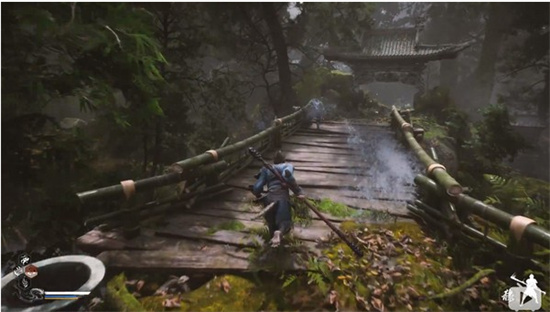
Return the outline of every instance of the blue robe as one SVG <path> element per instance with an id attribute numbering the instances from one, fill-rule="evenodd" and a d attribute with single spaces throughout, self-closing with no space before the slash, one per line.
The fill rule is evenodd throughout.
<path id="1" fill-rule="evenodd" d="M 292 220 L 289 190 L 283 188 L 281 183 L 273 173 L 266 168 L 264 166 L 260 171 L 257 182 L 253 185 L 253 193 L 259 197 L 266 183 L 268 187 L 268 194 L 263 203 L 266 207 L 269 203 L 276 202 L 275 206 L 268 212 L 264 216 L 267 222 L 271 237 L 276 230 L 280 230 L 283 235 L 287 233 L 292 227 Z M 293 175 L 294 171 L 294 167 L 288 163 L 282 163 L 273 166 L 280 174 L 284 178 L 286 183 L 297 188 L 299 193 L 295 195 L 302 195 L 302 190 L 297 184 Z"/>

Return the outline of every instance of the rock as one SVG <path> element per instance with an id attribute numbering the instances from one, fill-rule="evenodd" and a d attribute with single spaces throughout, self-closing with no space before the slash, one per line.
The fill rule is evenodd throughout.
<path id="1" fill-rule="evenodd" d="M 430 147 L 434 147 L 438 158 L 438 162 L 445 166 L 448 172 L 451 176 L 455 176 L 457 172 L 458 168 L 458 159 L 455 148 L 450 140 L 445 138 L 434 138 L 427 141 L 427 147 L 426 151 L 430 151 Z"/>

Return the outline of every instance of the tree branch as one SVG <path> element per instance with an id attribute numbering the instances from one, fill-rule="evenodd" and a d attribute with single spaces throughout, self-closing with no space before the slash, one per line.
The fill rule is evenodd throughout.
<path id="1" fill-rule="evenodd" d="M 103 26 L 110 31 L 114 35 L 119 46 L 122 51 L 123 49 L 120 38 L 119 37 L 116 32 L 111 29 L 108 25 Z"/>

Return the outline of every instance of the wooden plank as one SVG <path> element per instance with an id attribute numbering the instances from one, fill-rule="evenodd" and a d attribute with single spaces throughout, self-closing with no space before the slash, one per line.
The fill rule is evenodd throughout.
<path id="1" fill-rule="evenodd" d="M 373 178 L 371 177 L 336 174 L 328 173 L 308 172 L 296 170 L 294 175 L 297 181 L 300 186 L 316 187 L 349 188 L 361 185 L 368 185 L 367 183 Z M 243 175 L 230 180 L 230 184 L 237 185 L 246 185 L 251 184 L 251 181 L 255 181 L 252 177 L 258 172 L 255 170 L 243 170 Z"/>
<path id="2" fill-rule="evenodd" d="M 165 270 L 181 270 L 198 271 L 208 273 L 244 271 L 248 270 L 250 265 L 246 253 L 241 253 L 242 257 L 236 257 L 221 253 L 216 255 L 208 254 L 200 252 L 188 253 L 184 253 L 164 250 L 155 252 L 133 251 L 107 251 L 102 253 L 98 257 L 108 268 L 150 270 L 154 271 Z"/>
<path id="3" fill-rule="evenodd" d="M 345 196 L 360 199 L 364 199 L 368 193 L 371 199 L 406 201 L 413 198 L 415 190 L 413 186 L 407 186 L 403 187 L 403 192 L 395 193 L 388 193 L 383 190 L 372 187 L 364 191 L 356 188 L 360 185 L 368 185 L 367 183 L 371 177 L 367 176 L 358 176 L 356 181 L 353 180 L 356 176 L 337 174 L 316 172 L 303 172 L 298 169 L 295 173 L 296 179 L 306 194 L 325 194 L 325 197 L 336 196 Z M 248 191 L 239 189 L 233 189 L 232 191 L 225 194 L 220 200 L 241 202 L 246 203 L 254 198 Z M 235 178 L 227 182 L 232 185 L 249 185 L 255 182 L 253 174 L 257 173 L 256 169 L 247 169 L 244 176 Z"/>
<path id="4" fill-rule="evenodd" d="M 198 216 L 202 216 L 213 219 L 219 219 L 216 221 L 209 221 L 205 220 L 201 223 L 206 226 L 196 226 L 197 231 L 201 231 L 201 227 L 211 227 L 218 224 L 232 220 L 240 221 L 247 228 L 261 227 L 265 226 L 261 218 L 259 221 L 254 221 L 250 220 L 258 213 L 237 212 L 212 208 L 201 208 L 184 215 L 183 218 L 175 217 L 170 220 L 170 224 L 180 226 L 184 224 L 188 225 L 193 224 L 195 220 L 199 220 L 201 219 L 191 217 L 191 213 Z M 327 225 L 316 216 L 308 227 L 315 228 L 323 228 Z M 345 220 L 344 219 L 332 217 L 326 214 L 323 214 L 335 224 Z"/>
<path id="5" fill-rule="evenodd" d="M 292 163 L 294 162 L 298 163 L 317 162 L 333 162 L 334 166 L 348 164 L 352 164 L 356 166 L 359 166 L 363 164 L 367 164 L 367 161 L 360 156 L 356 155 L 330 155 L 326 154 L 304 153 L 291 153 L 286 155 L 287 161 Z M 268 161 L 272 161 L 272 158 L 268 157 L 264 157 Z"/>
<path id="6" fill-rule="evenodd" d="M 305 140 L 295 139 L 294 137 L 290 137 L 286 139 L 281 142 L 286 146 L 289 145 L 299 145 L 303 146 L 320 147 L 330 148 L 344 150 L 352 151 L 356 149 L 348 145 L 340 144 L 318 143 Z"/>
<path id="7" fill-rule="evenodd" d="M 160 236 L 185 238 L 199 240 L 221 244 L 225 244 L 233 246 L 246 247 L 254 247 L 263 242 L 262 238 L 257 235 L 225 230 L 221 230 L 209 235 L 207 232 L 210 228 L 201 228 L 197 227 L 192 230 L 172 225 L 159 229 L 154 233 L 159 236 Z"/>
<path id="8" fill-rule="evenodd" d="M 348 155 L 361 156 L 360 151 L 356 150 L 347 150 L 338 148 L 326 147 L 309 146 L 297 145 L 284 144 L 281 149 L 285 154 L 289 155 L 295 153 L 309 153 L 318 154 L 337 155 L 335 156 L 344 155 Z M 271 155 L 271 153 L 267 153 L 266 155 Z"/>
<path id="9" fill-rule="evenodd" d="M 295 170 L 300 170 L 300 168 L 304 167 L 319 168 L 323 170 L 328 169 L 340 169 L 360 171 L 364 171 L 368 170 L 371 166 L 363 163 L 361 164 L 346 163 L 344 164 L 333 164 L 327 161 L 326 162 L 318 161 L 320 162 L 313 161 L 311 162 L 304 162 L 300 164 L 295 164 L 293 163 Z M 246 168 L 258 170 L 262 167 L 261 163 L 257 162 L 253 162 Z"/>
<path id="10" fill-rule="evenodd" d="M 88 253 L 95 254 L 105 250 L 118 250 L 122 249 L 139 250 L 157 250 L 163 248 L 165 245 L 166 240 L 157 238 L 147 237 L 142 235 L 129 240 L 124 237 L 121 229 L 116 229 L 104 232 L 96 229 L 94 229 L 76 239 L 76 243 L 79 248 Z"/>
<path id="11" fill-rule="evenodd" d="M 250 228 L 254 228 L 263 227 L 264 225 L 263 220 L 256 221 L 252 221 L 249 219 L 234 219 L 227 216 L 219 216 L 213 217 L 212 214 L 213 213 L 197 214 L 191 212 L 183 214 L 175 215 L 171 215 L 166 218 L 171 226 L 177 226 L 188 229 L 194 231 L 201 232 L 205 228 L 209 229 L 223 224 L 229 221 L 233 220 L 237 220 L 242 223 L 245 227 Z"/>
<path id="12" fill-rule="evenodd" d="M 336 144 L 347 144 L 350 138 L 346 137 L 347 136 L 330 137 L 318 136 L 302 134 L 295 133 L 295 134 L 288 138 L 286 139 L 288 139 L 292 138 L 293 140 L 304 141 L 308 141 L 314 143 Z"/>
<path id="13" fill-rule="evenodd" d="M 190 253 L 182 253 L 166 251 L 158 252 L 136 251 L 107 251 L 97 257 L 109 268 L 122 269 L 159 272 L 179 270 L 187 272 L 213 274 L 235 273 L 252 270 L 259 268 L 248 261 L 248 254 L 243 252 L 226 252 L 213 255 L 200 252 Z M 288 271 L 305 270 L 304 266 L 298 264 L 299 262 L 295 255 L 291 255 L 291 259 L 282 263 Z"/>
<path id="14" fill-rule="evenodd" d="M 294 167 L 296 172 L 297 171 L 327 173 L 341 174 L 348 175 L 371 176 L 365 172 L 369 169 L 369 166 L 364 166 L 362 167 L 351 164 L 340 166 L 331 166 L 327 163 L 321 163 L 309 162 Z M 257 163 L 252 164 L 247 167 L 249 169 L 256 170 L 260 170 L 263 164 Z"/>
<path id="15" fill-rule="evenodd" d="M 312 128 L 306 129 L 301 129 L 295 132 L 296 134 L 305 135 L 326 136 L 345 136 L 349 135 L 349 131 L 346 131 L 349 129 L 345 129 L 342 127 L 336 127 L 338 128 L 330 129 L 327 128 L 323 129 L 316 129 Z"/>
<path id="16" fill-rule="evenodd" d="M 372 200 L 368 200 L 337 195 L 338 194 L 327 194 L 327 192 L 323 192 L 323 195 L 311 194 L 310 197 L 318 199 L 329 198 L 333 201 L 345 204 L 352 208 L 363 210 L 369 210 L 387 212 L 392 215 L 403 217 L 409 217 L 408 211 L 406 207 L 406 202 L 402 201 L 390 201 Z"/>
<path id="17" fill-rule="evenodd" d="M 210 201 L 203 203 L 197 204 L 189 213 L 201 215 L 213 215 L 225 218 L 231 217 L 230 213 L 222 212 L 227 211 L 242 214 L 237 218 L 240 220 L 247 220 L 261 211 L 262 207 L 259 205 L 252 206 L 251 209 L 248 204 L 249 203 L 248 198 L 253 198 L 252 194 L 243 201 L 241 196 L 237 193 L 233 193 L 235 197 L 231 196 L 230 198 L 224 197 L 219 199 L 221 201 Z M 323 216 L 333 222 L 342 222 L 346 220 L 345 218 L 339 218 L 328 214 L 322 213 Z M 315 215 L 311 215 L 314 220 L 320 220 L 320 218 Z"/>
<path id="18" fill-rule="evenodd" d="M 318 187 L 311 187 L 306 185 L 302 187 L 307 195 L 312 197 L 321 198 L 331 198 L 335 196 L 340 197 L 347 197 L 355 199 L 366 200 L 375 200 L 398 201 L 406 201 L 414 198 L 414 193 L 401 193 L 388 195 L 381 191 L 377 190 L 369 190 L 369 199 L 366 198 L 367 193 L 358 190 L 336 189 L 321 189 Z"/>

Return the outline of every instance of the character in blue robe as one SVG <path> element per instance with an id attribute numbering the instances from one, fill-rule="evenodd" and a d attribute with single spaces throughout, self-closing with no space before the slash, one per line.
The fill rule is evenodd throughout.
<path id="1" fill-rule="evenodd" d="M 318 99 L 315 98 L 310 101 L 312 105 L 308 115 L 309 115 L 311 121 L 315 122 L 318 130 L 320 128 L 320 124 L 324 117 L 325 113 L 325 109 L 322 101 Z"/>
<path id="2" fill-rule="evenodd" d="M 253 192 L 256 197 L 260 197 L 265 185 L 267 185 L 268 189 L 267 196 L 263 198 L 263 205 L 266 206 L 271 203 L 275 203 L 274 207 L 267 212 L 264 216 L 268 226 L 270 234 L 272 238 L 270 242 L 272 247 L 276 247 L 280 244 L 282 236 L 289 232 L 292 227 L 292 220 L 289 190 L 284 188 L 281 183 L 273 173 L 268 169 L 263 166 L 257 176 L 257 180 L 253 187 Z M 274 158 L 274 167 L 285 180 L 288 185 L 294 187 L 300 192 L 296 194 L 301 199 L 305 198 L 301 189 L 298 185 L 293 175 L 294 171 L 292 164 L 285 162 L 285 158 L 281 151 L 278 151 Z"/>

